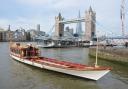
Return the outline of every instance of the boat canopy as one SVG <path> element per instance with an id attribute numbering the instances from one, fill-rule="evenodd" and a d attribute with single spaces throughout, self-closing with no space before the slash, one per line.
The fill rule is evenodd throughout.
<path id="1" fill-rule="evenodd" d="M 15 43 L 17 44 L 10 47 L 10 51 L 15 54 L 19 55 L 23 57 L 32 57 L 39 56 L 39 49 L 35 47 L 30 44 L 26 46 L 20 46 L 20 44 Z"/>

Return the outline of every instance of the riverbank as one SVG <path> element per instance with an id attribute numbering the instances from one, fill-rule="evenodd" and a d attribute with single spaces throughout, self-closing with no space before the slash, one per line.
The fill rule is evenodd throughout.
<path id="1" fill-rule="evenodd" d="M 122 48 L 108 47 L 106 48 L 100 47 L 98 53 L 98 58 L 101 59 L 110 61 L 122 64 L 124 64 L 128 65 L 128 48 L 123 48 L 122 46 Z M 91 57 L 95 57 L 96 53 L 96 48 L 92 47 L 94 48 L 89 48 L 89 56 Z"/>

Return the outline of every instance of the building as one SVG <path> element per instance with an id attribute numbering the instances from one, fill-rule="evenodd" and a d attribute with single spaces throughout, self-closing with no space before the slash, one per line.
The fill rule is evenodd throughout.
<path id="1" fill-rule="evenodd" d="M 34 40 L 38 37 L 45 36 L 46 35 L 44 31 L 40 31 L 33 29 L 31 29 L 27 31 L 28 36 L 27 34 L 28 39 L 32 38 L 30 39 L 33 40 Z M 29 38 L 29 36 L 30 36 L 30 37 Z"/>
<path id="2" fill-rule="evenodd" d="M 40 24 L 37 24 L 37 31 L 40 32 Z"/>
<path id="3" fill-rule="evenodd" d="M 3 41 L 3 35 L 4 31 L 1 27 L 0 29 L 0 42 Z"/>
<path id="4" fill-rule="evenodd" d="M 40 24 L 37 24 L 37 34 L 35 35 L 39 35 L 41 31 L 40 30 Z"/>
<path id="5" fill-rule="evenodd" d="M 0 28 L 0 42 L 7 41 L 7 37 L 6 34 L 7 36 L 7 31 L 3 30 L 5 29 Z"/>
<path id="6" fill-rule="evenodd" d="M 8 27 L 7 31 L 11 31 L 11 26 L 9 24 Z"/>
<path id="7" fill-rule="evenodd" d="M 13 39 L 16 41 L 26 41 L 26 34 L 25 29 L 21 29 L 23 28 L 19 29 L 18 28 L 15 32 L 14 30 Z"/>
<path id="8" fill-rule="evenodd" d="M 6 32 L 6 41 L 14 41 L 14 37 L 13 34 L 14 36 L 14 31 L 11 31 L 11 27 L 12 26 L 8 25 L 8 28 Z"/>
<path id="9" fill-rule="evenodd" d="M 76 34 L 79 36 L 81 36 L 83 32 L 82 29 L 82 23 L 80 22 L 78 22 L 76 26 Z M 80 12 L 79 10 L 78 17 L 76 18 L 80 19 L 81 18 L 80 13 Z"/>
<path id="10" fill-rule="evenodd" d="M 96 19 L 96 13 L 92 10 L 91 6 L 88 11 L 85 12 L 85 40 L 90 41 L 91 41 L 96 34 L 95 35 L 96 31 L 96 27 L 95 25 Z"/>

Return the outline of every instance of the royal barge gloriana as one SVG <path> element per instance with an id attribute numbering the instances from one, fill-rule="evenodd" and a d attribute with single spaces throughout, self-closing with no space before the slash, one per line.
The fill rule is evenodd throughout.
<path id="1" fill-rule="evenodd" d="M 23 45 L 25 46 L 18 44 L 20 43 L 14 43 L 16 44 L 11 44 L 10 47 L 10 56 L 14 59 L 23 63 L 44 69 L 50 70 L 63 73 L 79 77 L 84 78 L 90 79 L 93 80 L 97 80 L 104 76 L 106 74 L 110 71 L 110 68 L 108 67 L 93 66 L 89 66 L 81 64 L 75 63 L 64 61 L 54 59 L 50 58 L 42 57 L 40 56 L 39 49 L 30 45 Z"/>

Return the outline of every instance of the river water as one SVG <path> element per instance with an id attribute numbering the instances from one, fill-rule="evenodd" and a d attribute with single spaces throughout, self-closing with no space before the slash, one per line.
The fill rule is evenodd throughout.
<path id="1" fill-rule="evenodd" d="M 99 65 L 111 66 L 113 69 L 113 70 L 102 78 L 97 81 L 94 81 L 80 78 L 67 75 L 46 70 L 44 70 L 30 66 L 23 64 L 12 59 L 9 55 L 8 43 L 3 43 L 0 43 L 0 89 L 128 89 L 128 66 L 118 64 L 109 62 L 108 61 L 98 60 Z M 86 48 L 55 48 L 51 49 L 41 49 L 41 51 L 42 55 L 46 57 L 55 58 L 60 60 L 64 60 L 73 62 L 85 64 L 89 64 L 93 65 L 95 60 L 93 58 L 89 58 L 88 55 L 88 49 Z"/>

